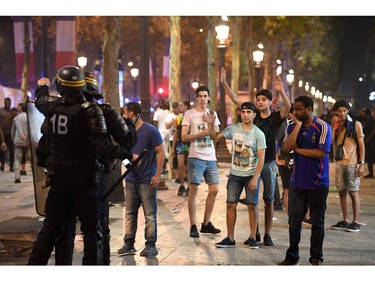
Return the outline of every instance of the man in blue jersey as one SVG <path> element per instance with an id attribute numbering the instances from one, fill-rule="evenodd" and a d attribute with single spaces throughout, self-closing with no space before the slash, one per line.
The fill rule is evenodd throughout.
<path id="1" fill-rule="evenodd" d="M 158 251 L 155 245 L 157 238 L 157 204 L 156 200 L 157 192 L 157 186 L 160 181 L 160 177 L 165 159 L 164 154 L 163 140 L 160 133 L 156 127 L 144 121 L 139 117 L 142 113 L 141 106 L 135 102 L 131 102 L 124 106 L 124 116 L 131 118 L 134 122 L 139 118 L 138 122 L 136 122 L 136 128 L 138 141 L 132 149 L 133 162 L 146 148 L 147 152 L 138 165 L 134 167 L 126 178 L 125 195 L 126 212 L 125 213 L 125 228 L 124 243 L 123 247 L 118 250 L 118 255 L 134 255 L 136 251 L 134 246 L 136 235 L 139 208 L 142 206 L 145 219 L 145 229 L 144 234 L 146 242 L 145 247 L 140 254 L 142 256 L 156 256 Z"/>
<path id="2" fill-rule="evenodd" d="M 286 258 L 278 265 L 298 265 L 299 258 L 299 244 L 301 235 L 302 223 L 308 209 L 310 210 L 310 216 L 311 220 L 310 257 L 309 262 L 313 265 L 320 265 L 323 261 L 323 251 L 324 227 L 325 213 L 327 206 L 326 202 L 329 188 L 329 155 L 332 136 L 331 129 L 328 123 L 313 115 L 313 100 L 307 96 L 300 96 L 295 100 L 293 113 L 291 117 L 294 122 L 288 126 L 285 141 L 282 146 L 282 153 L 286 154 L 294 149 L 294 169 L 292 174 L 289 195 L 289 247 L 286 253 Z"/>

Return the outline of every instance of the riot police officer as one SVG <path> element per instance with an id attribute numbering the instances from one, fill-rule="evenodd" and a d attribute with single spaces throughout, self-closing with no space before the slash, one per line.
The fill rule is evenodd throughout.
<path id="1" fill-rule="evenodd" d="M 113 107 L 108 104 L 97 104 L 103 112 L 109 136 L 111 136 L 115 142 L 128 149 L 129 150 L 133 148 L 137 140 L 135 127 L 133 121 L 128 117 L 125 121 L 122 117 Z M 55 246 L 55 258 L 56 264 L 71 264 L 75 237 L 75 218 L 69 218 Z M 107 200 L 100 204 L 100 224 L 102 232 L 103 252 L 103 265 L 110 265 L 110 239 L 109 216 L 109 205 Z M 87 101 L 94 103 L 96 103 L 96 100 L 103 99 L 103 95 L 99 91 L 98 82 L 94 73 L 90 72 L 84 72 L 86 84 L 86 87 L 83 93 Z M 108 191 L 106 174 L 110 173 L 113 161 L 112 159 L 108 159 L 98 156 L 97 157 L 98 161 L 102 167 L 102 169 L 98 171 L 98 179 L 100 198 Z"/>
<path id="2" fill-rule="evenodd" d="M 61 95 L 61 100 L 48 101 L 48 85 L 41 85 L 36 92 L 36 106 L 47 117 L 47 132 L 45 152 L 46 156 L 45 162 L 47 167 L 53 172 L 53 181 L 46 202 L 45 212 L 46 216 L 41 230 L 34 244 L 29 263 L 42 265 L 47 264 L 56 240 L 65 225 L 67 219 L 77 214 L 80 221 L 83 234 L 84 252 L 82 265 L 91 265 L 100 264 L 101 246 L 101 232 L 98 224 L 100 199 L 98 186 L 93 183 L 100 167 L 97 160 L 97 155 L 104 158 L 110 158 L 131 159 L 132 155 L 127 149 L 109 141 L 105 120 L 102 112 L 96 104 L 87 102 L 82 92 L 85 88 L 85 80 L 83 72 L 76 66 L 64 66 L 58 72 L 54 81 L 57 90 Z"/>

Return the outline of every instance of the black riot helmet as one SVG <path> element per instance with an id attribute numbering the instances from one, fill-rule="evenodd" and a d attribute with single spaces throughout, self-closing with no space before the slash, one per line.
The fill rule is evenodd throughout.
<path id="1" fill-rule="evenodd" d="M 86 86 L 84 74 L 78 67 L 70 65 L 68 65 L 59 69 L 55 77 L 53 82 L 56 86 L 57 91 L 62 92 L 67 92 L 67 91 L 71 92 L 82 91 L 86 89 L 85 84 Z"/>
<path id="2" fill-rule="evenodd" d="M 86 90 L 85 88 L 84 92 L 91 95 L 96 99 L 102 99 L 103 97 L 103 96 L 99 91 L 99 83 L 96 78 L 96 75 L 92 72 L 84 72 L 85 79 L 86 85 Z"/>

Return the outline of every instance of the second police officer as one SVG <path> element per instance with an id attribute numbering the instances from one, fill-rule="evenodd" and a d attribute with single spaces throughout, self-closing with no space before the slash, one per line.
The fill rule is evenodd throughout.
<path id="1" fill-rule="evenodd" d="M 53 173 L 53 183 L 47 197 L 45 210 L 46 216 L 41 230 L 34 244 L 29 263 L 42 265 L 47 263 L 56 241 L 68 218 L 77 215 L 80 221 L 83 234 L 84 252 L 82 265 L 93 265 L 101 263 L 101 248 L 102 240 L 99 224 L 100 193 L 98 185 L 93 184 L 99 168 L 97 156 L 108 158 L 131 159 L 132 155 L 127 148 L 112 143 L 108 137 L 108 133 L 103 113 L 97 104 L 88 102 L 85 98 L 83 92 L 86 84 L 84 74 L 77 66 L 64 66 L 58 72 L 54 81 L 57 90 L 62 96 L 61 100 L 50 101 L 47 84 L 40 83 L 36 93 L 36 107 L 47 117 L 47 124 L 45 153 L 46 157 L 45 164 Z"/>

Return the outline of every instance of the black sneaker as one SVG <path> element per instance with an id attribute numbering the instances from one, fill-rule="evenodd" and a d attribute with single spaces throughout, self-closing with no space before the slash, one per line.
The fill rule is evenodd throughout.
<path id="1" fill-rule="evenodd" d="M 360 224 L 353 222 L 347 227 L 346 231 L 351 232 L 360 232 Z"/>
<path id="2" fill-rule="evenodd" d="M 200 230 L 201 233 L 206 233 L 217 234 L 221 232 L 221 230 L 214 227 L 212 223 L 211 222 L 207 222 L 209 223 L 205 226 L 204 227 L 203 222 Z"/>
<path id="3" fill-rule="evenodd" d="M 21 183 L 20 179 L 15 179 L 15 183 Z"/>
<path id="4" fill-rule="evenodd" d="M 158 250 L 155 248 L 157 247 L 147 246 L 141 251 L 140 256 L 154 256 L 158 255 Z"/>
<path id="5" fill-rule="evenodd" d="M 236 247 L 236 245 L 235 240 L 231 241 L 229 237 L 227 237 L 220 242 L 215 244 L 216 247 L 219 248 L 229 248 Z"/>
<path id="6" fill-rule="evenodd" d="M 340 221 L 334 225 L 331 226 L 331 229 L 336 230 L 347 230 L 347 228 L 348 228 L 350 224 L 348 222 L 344 221 Z"/>
<path id="7" fill-rule="evenodd" d="M 264 246 L 273 246 L 273 242 L 270 235 L 269 234 L 265 234 L 265 236 L 263 238 L 263 242 Z"/>
<path id="8" fill-rule="evenodd" d="M 311 220 L 310 218 L 304 218 L 302 222 L 302 225 L 309 227 L 313 226 L 312 225 Z"/>
<path id="9" fill-rule="evenodd" d="M 180 185 L 178 191 L 177 195 L 180 196 L 182 196 L 186 191 L 185 187 L 182 185 Z"/>
<path id="10" fill-rule="evenodd" d="M 257 233 L 256 236 L 256 240 L 257 242 L 261 242 L 261 237 L 260 233 Z"/>
<path id="11" fill-rule="evenodd" d="M 248 241 L 247 242 L 246 246 L 247 245 L 252 249 L 257 249 L 259 248 L 259 244 L 257 243 L 256 239 L 255 239 L 251 237 L 249 237 L 248 240 L 247 240 L 244 242 Z"/>
<path id="12" fill-rule="evenodd" d="M 118 250 L 118 254 L 121 255 L 134 255 L 136 251 L 136 250 L 133 245 L 131 245 L 125 244 L 123 247 Z"/>
<path id="13" fill-rule="evenodd" d="M 199 234 L 196 226 L 195 224 L 191 226 L 190 231 L 190 237 L 197 238 L 199 238 Z"/>
<path id="14" fill-rule="evenodd" d="M 283 261 L 278 263 L 278 265 L 284 265 L 288 266 L 295 265 L 299 265 L 298 260 L 294 260 L 289 258 L 285 258 Z"/>
<path id="15" fill-rule="evenodd" d="M 26 176 L 27 175 L 26 171 L 20 171 L 20 175 L 22 175 Z"/>
<path id="16" fill-rule="evenodd" d="M 280 203 L 274 203 L 274 211 L 283 211 L 284 209 L 283 210 L 283 205 Z"/>
<path id="17" fill-rule="evenodd" d="M 255 239 L 250 236 L 249 237 L 248 239 L 244 241 L 244 244 L 249 246 L 250 244 L 250 240 L 252 239 L 256 241 L 254 242 L 258 242 L 257 243 L 261 241 L 260 234 L 256 234 L 256 238 Z"/>

